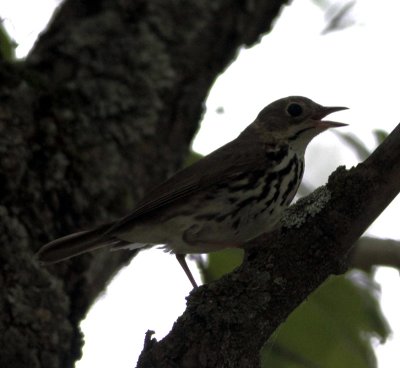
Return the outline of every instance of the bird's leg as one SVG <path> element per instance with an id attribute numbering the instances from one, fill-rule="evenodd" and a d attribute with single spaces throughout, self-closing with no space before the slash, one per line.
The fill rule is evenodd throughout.
<path id="1" fill-rule="evenodd" d="M 197 284 L 194 279 L 186 262 L 185 258 L 185 254 L 176 254 L 176 258 L 183 269 L 189 280 L 194 288 L 198 288 Z"/>

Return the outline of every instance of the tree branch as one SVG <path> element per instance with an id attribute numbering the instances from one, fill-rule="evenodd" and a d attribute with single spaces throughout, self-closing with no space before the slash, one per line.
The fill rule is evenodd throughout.
<path id="1" fill-rule="evenodd" d="M 352 251 L 350 260 L 353 267 L 359 268 L 369 273 L 373 267 L 380 266 L 384 266 L 396 268 L 400 271 L 400 242 L 392 239 L 382 239 L 371 237 L 361 237 L 356 243 Z"/>
<path id="2" fill-rule="evenodd" d="M 98 252 L 46 268 L 39 266 L 32 255 L 40 246 L 54 238 L 110 220 L 127 213 L 146 190 L 164 180 L 181 166 L 202 115 L 205 98 L 212 83 L 234 58 L 239 48 L 256 42 L 262 33 L 267 33 L 285 0 L 225 1 L 161 1 L 155 0 L 113 1 L 65 0 L 57 11 L 47 30 L 43 32 L 26 60 L 15 63 L 0 62 L 0 129 L 5 133 L 0 135 L 0 179 L 1 193 L 0 216 L 0 315 L 0 367 L 71 367 L 81 354 L 82 339 L 79 323 L 96 297 L 110 279 L 134 255 L 126 252 Z"/>
<path id="3" fill-rule="evenodd" d="M 247 244 L 244 262 L 237 270 L 217 281 L 192 291 L 187 301 L 187 309 L 174 325 L 172 331 L 159 342 L 151 340 L 139 358 L 138 367 L 199 367 L 259 367 L 259 351 L 273 332 L 306 297 L 331 275 L 340 274 L 347 270 L 347 258 L 352 246 L 366 229 L 397 195 L 400 189 L 400 124 L 366 161 L 349 170 L 340 167 L 331 175 L 327 184 L 294 205 L 287 214 L 282 228 L 274 233 L 264 235 Z"/>

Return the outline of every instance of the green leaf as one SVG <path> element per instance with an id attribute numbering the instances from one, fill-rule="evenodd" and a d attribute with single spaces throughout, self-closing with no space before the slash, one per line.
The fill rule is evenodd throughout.
<path id="1" fill-rule="evenodd" d="M 384 342 L 390 331 L 388 325 L 381 312 L 377 296 L 378 292 L 377 286 L 367 275 L 360 271 L 353 271 L 345 276 L 332 277 L 313 293 L 307 301 L 297 308 L 264 347 L 262 351 L 262 357 L 263 367 L 285 368 L 318 367 L 329 368 L 346 367 L 359 368 L 376 367 L 376 360 L 371 343 L 373 337 Z"/>
<path id="2" fill-rule="evenodd" d="M 201 159 L 204 156 L 196 152 L 191 150 L 186 158 L 185 162 L 184 163 L 184 167 L 185 167 L 189 166 L 193 164 L 197 161 Z"/>
<path id="3" fill-rule="evenodd" d="M 3 23 L 0 20 L 0 60 L 2 60 L 11 61 L 15 59 L 15 49 L 17 45 L 14 40 L 11 39 L 4 27 Z"/>
<path id="4" fill-rule="evenodd" d="M 242 263 L 244 252 L 242 249 L 232 248 L 230 249 L 225 249 L 221 251 L 210 253 L 208 256 L 208 260 L 207 265 L 202 268 L 203 279 L 206 284 L 214 280 L 218 279 L 225 274 L 232 271 Z"/>
<path id="5" fill-rule="evenodd" d="M 347 133 L 343 133 L 335 131 L 334 134 L 335 134 L 340 138 L 346 142 L 355 152 L 358 156 L 360 160 L 364 160 L 370 155 L 370 151 L 361 140 L 360 140 L 354 135 Z"/>
<path id="6" fill-rule="evenodd" d="M 389 133 L 383 130 L 379 129 L 375 129 L 374 131 L 373 129 L 373 134 L 376 141 L 379 146 L 385 139 L 386 139 L 389 134 Z"/>

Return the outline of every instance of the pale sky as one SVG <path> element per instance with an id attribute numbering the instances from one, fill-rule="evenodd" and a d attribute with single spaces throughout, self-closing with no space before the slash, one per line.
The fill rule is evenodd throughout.
<path id="1" fill-rule="evenodd" d="M 370 131 L 375 128 L 391 131 L 399 121 L 399 108 L 398 91 L 400 83 L 399 67 L 400 63 L 399 41 L 400 29 L 400 2 L 396 0 L 359 0 L 353 11 L 356 24 L 342 31 L 321 35 L 325 22 L 323 12 L 308 0 L 295 0 L 292 6 L 286 8 L 270 34 L 266 36 L 253 48 L 241 51 L 238 58 L 216 82 L 207 101 L 207 110 L 200 132 L 194 142 L 194 148 L 201 153 L 206 154 L 237 136 L 254 118 L 263 107 L 274 100 L 289 95 L 304 95 L 321 104 L 347 106 L 351 109 L 336 114 L 334 119 L 351 124 L 343 130 L 355 134 L 372 149 L 375 145 Z M 80 368 L 116 366 L 120 368 L 132 367 L 141 350 L 146 329 L 155 330 L 158 339 L 164 336 L 185 307 L 185 298 L 191 287 L 175 259 L 157 249 L 141 252 L 131 264 L 120 272 L 97 303 L 92 308 L 82 326 L 85 336 L 84 358 L 75 366 Z M 17 51 L 18 56 L 25 55 L 50 16 L 55 2 L 50 0 L 0 0 L 0 13 L 8 30 L 20 45 Z M 329 174 L 339 165 L 350 167 L 357 164 L 356 156 L 331 133 L 325 133 L 312 142 L 307 152 L 305 180 L 314 186 L 324 184 Z M 383 269 L 378 272 L 377 279 L 382 285 L 382 306 L 394 332 L 393 339 L 377 350 L 379 366 L 385 368 L 398 368 L 400 323 L 399 276 L 395 270 Z M 400 239 L 400 229 L 398 225 L 400 202 L 398 198 L 371 227 L 368 233 L 381 237 Z M 215 112 L 222 106 L 224 114 Z"/>

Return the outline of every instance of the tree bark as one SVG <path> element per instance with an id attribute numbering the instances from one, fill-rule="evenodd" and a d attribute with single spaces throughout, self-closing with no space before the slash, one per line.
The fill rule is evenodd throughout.
<path id="1" fill-rule="evenodd" d="M 78 324 L 93 301 L 110 279 L 135 254 L 126 252 L 98 252 L 47 268 L 39 266 L 33 255 L 40 246 L 54 238 L 113 219 L 126 213 L 148 188 L 165 179 L 180 167 L 203 112 L 203 103 L 214 80 L 234 58 L 240 46 L 250 45 L 257 41 L 261 34 L 267 32 L 285 0 L 227 1 L 111 1 L 67 0 L 57 11 L 47 30 L 41 36 L 26 60 L 11 64 L 2 61 L 0 69 L 0 150 L 1 219 L 0 278 L 0 367 L 71 367 L 81 354 L 82 339 Z"/>
<path id="2" fill-rule="evenodd" d="M 204 367 L 260 367 L 260 349 L 275 330 L 302 301 L 331 275 L 340 274 L 346 271 L 352 246 L 367 228 L 398 194 L 400 190 L 400 124 L 368 159 L 349 171 L 340 166 L 330 177 L 328 183 L 289 208 L 284 217 L 282 228 L 274 233 L 266 234 L 248 243 L 243 264 L 236 270 L 216 282 L 202 286 L 192 291 L 187 300 L 187 309 L 174 325 L 172 330 L 160 343 L 147 334 L 144 348 L 137 366 L 141 368 Z"/>

